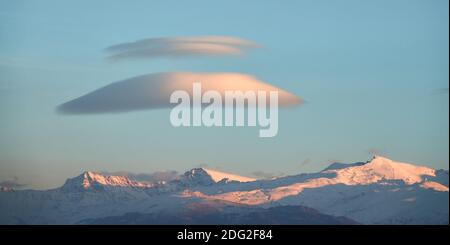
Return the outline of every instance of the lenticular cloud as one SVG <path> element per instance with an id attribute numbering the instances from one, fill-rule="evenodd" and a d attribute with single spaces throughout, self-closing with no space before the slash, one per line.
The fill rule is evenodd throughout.
<path id="1" fill-rule="evenodd" d="M 259 47 L 259 45 L 253 42 L 239 38 L 226 36 L 195 36 L 193 37 L 175 37 L 153 38 L 145 39 L 132 42 L 118 44 L 107 48 L 106 51 L 111 54 L 108 58 L 112 60 L 120 60 L 132 58 L 147 58 L 170 57 L 204 56 L 236 55 L 240 55 L 244 53 L 249 49 Z"/>
<path id="2" fill-rule="evenodd" d="M 236 73 L 203 73 L 181 72 L 169 72 L 167 73 L 157 73 L 144 75 L 112 83 L 82 96 L 67 102 L 57 107 L 58 112 L 64 114 L 83 114 L 116 113 L 161 108 L 166 108 L 174 106 L 170 102 L 170 95 L 177 90 L 186 90 L 192 97 L 192 84 L 200 81 L 203 91 L 214 90 L 224 96 L 225 91 L 238 90 L 245 92 L 250 91 L 258 92 L 259 91 L 278 91 L 279 102 L 279 106 L 293 106 L 301 104 L 303 102 L 300 98 L 293 94 L 259 80 L 253 76 Z"/>

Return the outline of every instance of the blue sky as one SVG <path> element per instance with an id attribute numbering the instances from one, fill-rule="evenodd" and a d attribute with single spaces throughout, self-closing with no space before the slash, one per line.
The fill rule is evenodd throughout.
<path id="1" fill-rule="evenodd" d="M 448 103 L 449 65 L 448 0 L 340 1 L 156 1 L 0 1 L 0 180 L 17 179 L 31 188 L 45 188 L 58 186 L 68 177 L 78 175 L 82 170 L 148 172 L 162 170 L 183 171 L 201 165 L 246 175 L 259 171 L 276 174 L 290 174 L 320 170 L 333 161 L 351 162 L 368 160 L 374 152 L 397 160 L 448 169 L 449 159 L 449 112 Z M 150 110 L 117 114 L 66 116 L 55 113 L 56 106 L 113 82 L 139 75 L 164 71 L 235 72 L 250 74 L 297 95 L 307 101 L 305 105 L 280 110 L 278 137 L 266 139 L 257 137 L 258 128 L 174 128 L 169 124 L 169 109 Z M 264 46 L 241 57 L 206 57 L 146 59 L 111 62 L 106 60 L 105 48 L 120 43 L 156 37 L 196 36 L 201 35 L 224 35 L 250 40 Z"/>

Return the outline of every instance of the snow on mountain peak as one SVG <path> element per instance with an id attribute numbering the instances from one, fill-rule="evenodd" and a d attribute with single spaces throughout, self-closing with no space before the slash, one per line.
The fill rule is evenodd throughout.
<path id="1" fill-rule="evenodd" d="M 316 178 L 310 178 L 302 181 L 280 186 L 270 189 L 256 189 L 248 191 L 242 191 L 238 190 L 233 192 L 221 193 L 210 196 L 212 198 L 251 205 L 257 205 L 273 201 L 277 201 L 286 197 L 297 195 L 307 189 L 314 189 L 327 186 L 343 184 L 347 186 L 368 185 L 379 183 L 381 184 L 385 181 L 402 181 L 407 185 L 419 184 L 420 188 L 431 189 L 441 192 L 448 192 L 450 188 L 437 182 L 429 181 L 427 175 L 432 179 L 436 176 L 435 170 L 427 167 L 417 166 L 407 163 L 397 162 L 380 156 L 376 156 L 371 160 L 365 163 L 347 164 L 338 164 L 321 172 L 325 174 Z M 329 174 L 335 174 L 331 177 Z"/>
<path id="2" fill-rule="evenodd" d="M 366 163 L 361 165 L 348 167 L 335 170 L 329 170 L 329 172 L 336 172 L 336 178 L 339 182 L 347 184 L 368 184 L 377 182 L 381 180 L 400 180 L 409 185 L 422 182 L 426 176 L 435 176 L 435 170 L 424 166 L 416 166 L 408 163 L 398 162 L 380 156 L 376 156 Z"/>
<path id="3" fill-rule="evenodd" d="M 204 168 L 194 168 L 184 174 L 184 177 L 191 180 L 195 180 L 197 182 L 201 182 L 204 184 L 208 184 L 217 183 L 221 181 L 231 181 L 246 182 L 255 181 L 255 179 L 232 174 Z"/>
<path id="4" fill-rule="evenodd" d="M 222 180 L 226 179 L 230 181 L 247 182 L 255 181 L 257 179 L 241 176 L 237 175 L 223 172 L 215 171 L 216 170 L 207 169 L 203 168 L 215 182 L 218 182 Z"/>
<path id="5" fill-rule="evenodd" d="M 89 189 L 91 187 L 96 185 L 105 186 L 128 187 L 147 188 L 152 186 L 149 183 L 134 181 L 124 176 L 105 175 L 91 171 L 87 171 L 76 177 L 67 180 L 64 186 L 66 187 L 73 186 L 77 187 L 81 187 L 85 189 Z"/>

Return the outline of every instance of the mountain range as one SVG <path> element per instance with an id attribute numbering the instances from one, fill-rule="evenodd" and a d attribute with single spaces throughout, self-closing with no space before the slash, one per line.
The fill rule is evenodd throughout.
<path id="1" fill-rule="evenodd" d="M 110 175 L 92 172 L 85 172 L 78 176 L 68 179 L 61 187 L 48 190 L 15 190 L 2 188 L 0 192 L 0 224 L 344 224 L 449 224 L 449 170 L 437 170 L 427 167 L 394 161 L 377 155 L 368 161 L 348 164 L 335 163 L 317 173 L 305 173 L 268 179 L 255 179 L 204 168 L 194 168 L 168 181 L 147 182 L 135 180 L 126 176 Z"/>

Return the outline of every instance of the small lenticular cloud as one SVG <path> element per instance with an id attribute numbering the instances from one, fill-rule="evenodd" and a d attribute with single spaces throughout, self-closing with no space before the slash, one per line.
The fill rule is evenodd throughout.
<path id="1" fill-rule="evenodd" d="M 248 49 L 260 47 L 259 45 L 251 41 L 233 37 L 223 36 L 199 36 L 197 37 L 178 37 L 152 38 L 140 40 L 133 42 L 118 44 L 107 48 L 106 51 L 112 54 L 108 58 L 112 60 L 119 60 L 133 58 L 146 58 L 169 57 L 207 56 L 232 56 L 244 54 Z"/>

